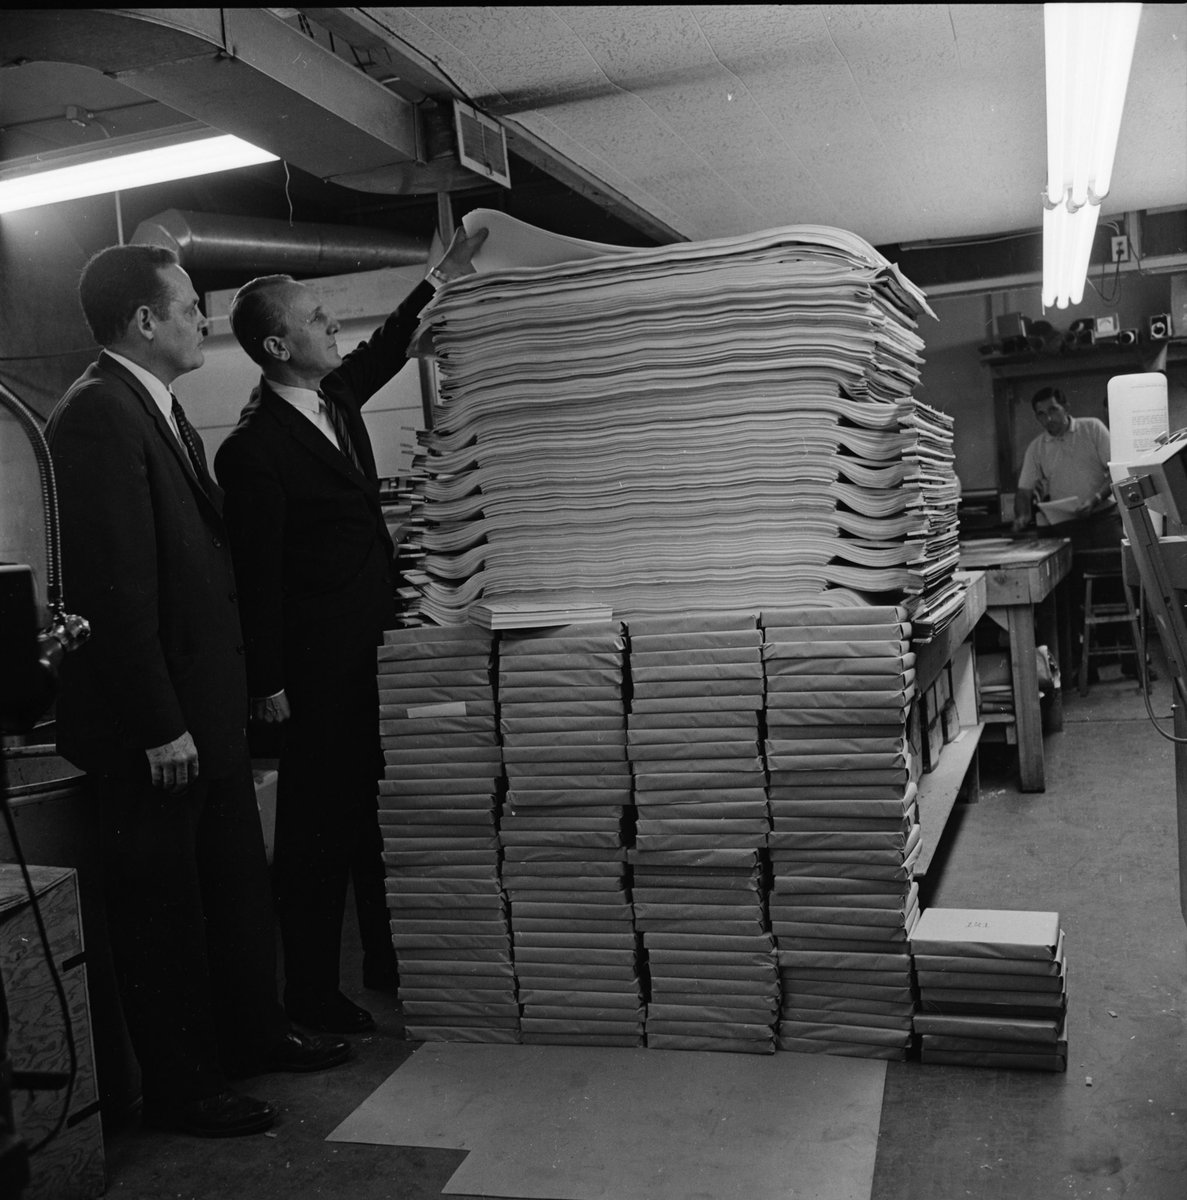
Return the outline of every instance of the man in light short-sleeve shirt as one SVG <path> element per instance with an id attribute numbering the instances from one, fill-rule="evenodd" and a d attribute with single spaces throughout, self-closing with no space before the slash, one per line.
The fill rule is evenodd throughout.
<path id="1" fill-rule="evenodd" d="M 1061 390 L 1047 386 L 1032 397 L 1032 407 L 1045 432 L 1028 445 L 1016 490 L 1014 531 L 1020 531 L 1029 524 L 1037 502 L 1068 501 L 1064 511 L 1051 514 L 1037 513 L 1037 523 L 1042 536 L 1070 538 L 1074 555 L 1067 585 L 1075 611 L 1075 631 L 1082 629 L 1084 551 L 1107 549 L 1119 550 L 1123 534 L 1122 522 L 1112 490 L 1109 469 L 1110 433 L 1100 419 L 1071 416 Z M 1136 665 L 1132 651 L 1121 654 L 1122 673 L 1135 678 Z M 1090 681 L 1095 675 L 1095 665 L 1088 666 Z"/>
<path id="2" fill-rule="evenodd" d="M 1062 392 L 1051 387 L 1040 390 L 1032 399 L 1032 407 L 1045 432 L 1027 446 L 1016 493 L 1014 530 L 1025 528 L 1035 513 L 1036 501 L 1067 501 L 1066 510 L 1050 515 L 1037 512 L 1037 525 L 1050 527 L 1053 534 L 1071 536 L 1077 548 L 1120 544 L 1121 531 L 1109 474 L 1110 434 L 1103 422 L 1095 418 L 1071 416 Z M 1069 525 L 1066 530 L 1055 527 Z"/>

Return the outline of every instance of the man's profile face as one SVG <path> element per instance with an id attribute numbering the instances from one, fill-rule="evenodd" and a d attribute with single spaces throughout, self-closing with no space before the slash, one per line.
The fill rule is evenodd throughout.
<path id="1" fill-rule="evenodd" d="M 341 366 L 343 360 L 335 340 L 341 324 L 325 309 L 314 291 L 303 285 L 295 283 L 286 286 L 279 297 L 285 312 L 285 331 L 283 339 L 289 351 L 291 365 L 306 376 L 321 378 Z"/>
<path id="2" fill-rule="evenodd" d="M 1065 432 L 1070 425 L 1070 414 L 1067 408 L 1054 398 L 1046 398 L 1035 405 L 1034 410 L 1036 418 L 1050 436 L 1058 436 Z"/>
<path id="3" fill-rule="evenodd" d="M 209 327 L 199 305 L 199 299 L 186 272 L 176 264 L 159 269 L 159 274 L 169 287 L 169 305 L 166 313 L 154 322 L 154 339 L 158 352 L 174 378 L 202 366 L 204 359 L 203 343 Z"/>

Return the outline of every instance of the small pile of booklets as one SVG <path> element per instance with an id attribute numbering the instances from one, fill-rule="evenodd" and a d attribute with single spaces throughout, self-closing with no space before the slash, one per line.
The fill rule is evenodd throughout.
<path id="1" fill-rule="evenodd" d="M 914 663 L 906 611 L 895 606 L 856 609 L 764 611 L 762 615 L 766 685 L 766 748 L 773 827 L 769 842 L 773 881 L 768 911 L 778 947 L 783 995 L 779 1031 L 780 1048 L 886 1059 L 905 1059 L 911 1044 L 914 1006 L 908 938 L 919 913 L 913 870 L 922 846 L 914 778 L 919 768 L 908 747 L 907 719 L 914 688 Z"/>
<path id="2" fill-rule="evenodd" d="M 624 814 L 631 802 L 631 777 L 626 755 L 623 630 L 618 622 L 593 622 L 506 634 L 500 639 L 497 672 L 500 729 L 508 788 L 498 830 L 503 854 L 502 881 L 509 898 L 523 1042 L 625 1046 L 642 1044 L 643 1002 L 631 906 L 627 895 Z"/>
<path id="3" fill-rule="evenodd" d="M 424 1040 L 519 1042 L 519 1015 L 506 902 L 500 887 L 496 821 L 502 762 L 496 731 L 490 633 L 471 627 L 387 631 L 377 652 L 381 735 L 386 771 L 379 785 L 379 807 L 392 935 L 399 963 L 401 998 L 408 1037 Z"/>
<path id="4" fill-rule="evenodd" d="M 632 855 L 635 925 L 642 934 L 651 974 L 646 1033 L 649 1047 L 772 1053 L 778 1004 L 778 981 L 772 939 L 765 921 L 760 856 L 770 827 L 759 738 L 759 716 L 763 695 L 761 640 L 755 613 L 633 619 L 629 624 L 631 696 L 627 735 L 638 817 Z"/>
<path id="5" fill-rule="evenodd" d="M 1067 1063 L 1067 1000 L 1064 937 L 1057 912 L 928 908 L 922 914 L 910 938 L 919 983 L 920 1011 L 915 1019 L 923 1062 L 1065 1071 Z"/>

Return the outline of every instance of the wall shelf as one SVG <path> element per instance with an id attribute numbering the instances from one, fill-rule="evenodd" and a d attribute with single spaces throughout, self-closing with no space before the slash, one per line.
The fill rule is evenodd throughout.
<path id="1" fill-rule="evenodd" d="M 917 879 L 925 876 L 942 837 L 947 822 L 961 792 L 978 748 L 985 725 L 980 723 L 974 726 L 965 726 L 955 739 L 944 746 L 935 770 L 922 776 L 918 783 L 918 795 L 919 817 L 922 828 L 922 849 L 915 868 L 915 875 Z"/>

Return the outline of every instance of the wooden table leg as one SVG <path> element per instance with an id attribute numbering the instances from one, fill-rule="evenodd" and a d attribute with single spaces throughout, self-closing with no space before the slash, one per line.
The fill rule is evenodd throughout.
<path id="1" fill-rule="evenodd" d="M 1029 603 L 1008 606 L 1008 618 L 1016 730 L 1018 745 L 1020 789 L 1025 792 L 1045 791 L 1045 779 L 1040 704 L 1035 656 L 1034 611 Z"/>

